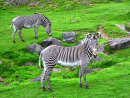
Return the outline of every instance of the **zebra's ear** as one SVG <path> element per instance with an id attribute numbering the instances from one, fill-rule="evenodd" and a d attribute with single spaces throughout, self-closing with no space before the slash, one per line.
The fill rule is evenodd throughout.
<path id="1" fill-rule="evenodd" d="M 101 35 L 99 31 L 96 35 L 96 39 L 98 39 L 102 36 Z"/>
<path id="2" fill-rule="evenodd" d="M 87 36 L 87 37 L 89 40 L 92 36 L 92 34 L 88 33 Z"/>

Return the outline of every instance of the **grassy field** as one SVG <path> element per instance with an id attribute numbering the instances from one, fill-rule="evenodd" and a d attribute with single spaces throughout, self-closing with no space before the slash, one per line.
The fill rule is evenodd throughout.
<path id="1" fill-rule="evenodd" d="M 94 72 L 90 74 L 87 74 L 87 82 L 91 89 L 79 88 L 78 81 L 78 68 L 74 71 L 69 70 L 56 73 L 52 73 L 51 78 L 51 85 L 54 92 L 50 94 L 49 89 L 47 92 L 43 92 L 41 88 L 40 89 L 41 84 L 40 82 L 32 83 L 28 83 L 37 76 L 40 76 L 42 69 L 39 69 L 38 64 L 39 54 L 33 54 L 29 53 L 27 49 L 28 45 L 35 43 L 41 44 L 43 40 L 49 37 L 42 26 L 39 27 L 38 32 L 38 40 L 34 38 L 34 28 L 28 29 L 23 29 L 22 32 L 23 39 L 27 42 L 22 42 L 20 38 L 16 32 L 15 39 L 16 43 L 14 44 L 12 40 L 12 36 L 13 28 L 9 28 L 11 24 L 13 18 L 19 15 L 30 15 L 34 13 L 40 13 L 44 15 L 49 18 L 52 23 L 51 27 L 53 36 L 61 41 L 64 46 L 68 47 L 76 45 L 77 42 L 85 37 L 87 33 L 96 33 L 100 24 L 103 28 L 104 33 L 110 37 L 114 37 L 119 38 L 128 36 L 128 34 L 123 31 L 119 28 L 113 24 L 125 24 L 128 28 L 128 22 L 130 22 L 130 1 L 126 0 L 118 2 L 111 1 L 107 3 L 105 1 L 101 3 L 88 3 L 83 0 L 85 2 L 76 2 L 79 0 L 73 0 L 73 2 L 68 0 L 64 1 L 58 0 L 56 1 L 52 0 L 49 2 L 42 1 L 41 5 L 44 6 L 43 8 L 39 6 L 35 7 L 36 6 L 21 5 L 23 6 L 10 6 L 4 5 L 0 7 L 0 51 L 0 61 L 2 61 L 2 64 L 0 64 L 0 77 L 4 77 L 0 81 L 4 84 L 0 84 L 0 95 L 3 98 L 12 98 L 16 97 L 21 98 L 34 98 L 41 97 L 58 98 L 62 97 L 69 98 L 67 97 L 74 98 L 84 97 L 83 98 L 89 97 L 96 98 L 100 97 L 128 98 L 130 97 L 130 79 L 129 81 L 130 75 L 130 48 L 125 49 L 121 50 L 111 50 L 107 45 L 107 40 L 102 38 L 97 41 L 100 43 L 104 43 L 106 46 L 106 51 L 110 53 L 109 55 L 103 55 L 99 53 L 97 54 L 104 59 L 99 62 L 89 64 L 87 68 L 103 68 L 103 70 Z M 62 33 L 69 31 L 76 31 L 76 38 L 74 43 L 69 44 L 62 41 Z M 25 66 L 25 62 L 34 62 L 35 66 Z M 55 66 L 59 69 L 59 64 Z M 68 10 L 65 6 L 69 6 Z M 72 20 L 76 20 L 76 22 L 70 21 Z M 0 3 L 2 5 L 2 0 Z"/>
<path id="2" fill-rule="evenodd" d="M 37 98 L 41 97 L 54 98 L 62 98 L 60 97 L 66 98 L 70 97 L 71 98 L 78 98 L 82 97 L 84 98 L 88 98 L 92 97 L 93 98 L 97 98 L 101 97 L 102 98 L 106 97 L 108 98 L 112 97 L 117 98 L 129 98 L 130 94 L 129 93 L 130 80 L 129 82 L 130 75 L 129 77 L 130 71 L 129 73 L 130 67 L 129 68 L 130 63 L 128 62 L 124 63 L 117 64 L 117 66 L 113 66 L 109 68 L 106 68 L 102 70 L 99 72 L 92 73 L 87 75 L 87 82 L 90 87 L 90 89 L 82 88 L 79 87 L 78 82 L 78 78 L 76 77 L 63 79 L 61 76 L 61 73 L 52 73 L 51 81 L 52 89 L 55 91 L 52 93 L 50 93 L 48 89 L 47 89 L 46 93 L 45 91 L 44 93 L 40 87 L 40 82 L 30 83 L 29 84 L 29 80 L 24 80 L 24 83 L 19 81 L 16 81 L 11 84 L 7 86 L 1 85 L 0 93 L 1 93 L 2 98 L 11 98 L 15 97 L 20 98 Z M 24 74 L 28 73 L 29 75 L 30 71 L 26 70 L 22 68 L 24 70 L 22 70 Z M 35 67 L 32 72 L 37 71 L 37 70 Z M 47 87 L 47 83 L 46 86 Z"/>

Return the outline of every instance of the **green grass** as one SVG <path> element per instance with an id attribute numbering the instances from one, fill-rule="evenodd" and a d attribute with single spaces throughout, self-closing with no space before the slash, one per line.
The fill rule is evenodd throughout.
<path id="1" fill-rule="evenodd" d="M 122 1 L 118 3 L 117 2 L 109 1 L 107 4 L 104 0 L 101 4 L 98 0 L 93 0 L 93 2 L 98 2 L 96 3 L 89 3 L 85 0 L 80 0 L 84 2 L 78 2 L 79 0 L 73 0 L 73 2 L 69 0 L 64 1 L 58 0 L 56 1 L 52 0 L 49 2 L 41 1 L 40 5 L 37 7 L 32 6 L 28 8 L 28 5 L 16 6 L 10 6 L 4 5 L 2 0 L 0 3 L 0 11 L 0 60 L 2 63 L 0 66 L 0 77 L 4 77 L 0 81 L 4 83 L 0 87 L 0 94 L 3 98 L 10 97 L 8 98 L 19 97 L 26 97 L 30 98 L 35 97 L 59 97 L 76 97 L 74 98 L 82 97 L 86 98 L 87 97 L 95 97 L 93 98 L 103 97 L 130 98 L 129 89 L 130 83 L 129 79 L 130 59 L 129 52 L 130 54 L 130 48 L 119 50 L 112 50 L 107 44 L 107 40 L 101 38 L 97 41 L 101 44 L 105 43 L 106 47 L 105 51 L 109 53 L 109 55 L 103 55 L 98 53 L 99 56 L 103 58 L 100 62 L 90 63 L 87 68 L 103 68 L 103 70 L 99 72 L 97 71 L 87 75 L 87 81 L 91 89 L 79 88 L 78 81 L 78 68 L 74 71 L 68 70 L 70 71 L 64 71 L 57 73 L 52 73 L 51 78 L 51 85 L 54 92 L 50 93 L 48 89 L 47 92 L 42 92 L 42 89 L 40 88 L 41 84 L 40 82 L 32 83 L 28 83 L 37 76 L 40 76 L 42 69 L 39 69 L 38 64 L 39 55 L 29 53 L 27 49 L 28 45 L 35 43 L 41 44 L 43 40 L 49 37 L 42 26 L 39 27 L 38 32 L 38 40 L 34 38 L 34 28 L 28 29 L 23 29 L 22 32 L 23 39 L 27 42 L 22 42 L 17 31 L 15 38 L 16 43 L 14 44 L 12 40 L 12 36 L 13 28 L 9 28 L 11 24 L 13 18 L 19 15 L 30 15 L 37 12 L 42 14 L 49 18 L 52 23 L 51 27 L 53 36 L 51 36 L 61 40 L 63 46 L 69 47 L 76 45 L 77 42 L 85 38 L 87 33 L 97 33 L 98 28 L 101 24 L 106 35 L 110 37 L 114 37 L 119 38 L 128 36 L 128 34 L 123 31 L 119 28 L 113 24 L 124 24 L 128 27 L 128 23 L 130 20 L 129 15 L 130 17 L 130 1 L 128 0 Z M 76 31 L 76 38 L 74 43 L 69 44 L 62 41 L 62 33 L 69 31 Z M 34 62 L 35 66 L 25 66 L 25 62 Z M 56 64 L 56 68 L 63 68 Z M 69 21 L 73 19 L 78 21 L 76 22 Z M 41 5 L 45 6 L 42 8 L 39 6 Z M 69 6 L 68 10 L 65 6 Z M 116 64 L 118 66 L 112 66 Z"/>
<path id="2" fill-rule="evenodd" d="M 96 72 L 89 74 L 87 74 L 87 82 L 90 87 L 90 89 L 82 88 L 79 87 L 78 82 L 78 78 L 63 79 L 60 74 L 54 73 L 51 76 L 51 81 L 52 89 L 55 91 L 52 93 L 51 94 L 47 88 L 47 92 L 43 92 L 41 88 L 40 89 L 41 84 L 40 82 L 30 83 L 29 82 L 29 81 L 22 83 L 18 81 L 13 82 L 13 83 L 8 86 L 0 85 L 1 88 L 0 91 L 2 98 L 23 97 L 32 98 L 43 97 L 47 97 L 51 98 L 53 97 L 58 98 L 62 97 L 67 98 L 69 97 L 74 98 L 78 98 L 82 97 L 84 98 L 88 98 L 92 97 L 93 98 L 97 98 L 102 97 L 102 98 L 106 97 L 125 98 L 129 98 L 130 94 L 129 93 L 130 87 L 129 89 L 130 84 L 129 77 L 130 79 L 129 73 L 130 75 L 129 69 L 130 71 L 130 63 L 128 62 L 124 63 L 120 63 L 116 65 L 118 66 L 113 66 L 109 68 L 104 68 L 106 69 L 99 71 L 101 72 Z M 58 76 L 53 77 L 54 74 Z M 45 86 L 47 87 L 47 83 Z M 24 68 L 23 71 L 25 70 Z"/>

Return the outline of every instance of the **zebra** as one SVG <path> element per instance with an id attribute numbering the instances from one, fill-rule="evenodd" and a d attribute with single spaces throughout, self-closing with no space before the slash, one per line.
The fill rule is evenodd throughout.
<path id="1" fill-rule="evenodd" d="M 51 23 L 48 18 L 41 14 L 35 13 L 33 15 L 25 16 L 19 16 L 15 17 L 12 21 L 12 23 L 10 27 L 11 29 L 13 24 L 14 28 L 14 30 L 12 35 L 13 37 L 13 42 L 16 43 L 15 40 L 14 35 L 15 37 L 15 33 L 16 33 L 18 29 L 19 31 L 19 33 L 18 33 L 22 41 L 25 42 L 22 37 L 21 34 L 22 28 L 30 28 L 34 27 L 35 29 L 35 38 L 38 39 L 37 34 L 38 29 L 39 25 L 42 25 L 45 29 L 45 30 L 49 36 L 52 36 L 51 27 L 50 29 Z"/>
<path id="2" fill-rule="evenodd" d="M 55 65 L 58 64 L 61 66 L 69 67 L 80 66 L 79 71 L 79 83 L 80 87 L 84 87 L 83 86 L 81 83 L 81 79 L 83 75 L 84 83 L 84 84 L 88 90 L 89 86 L 87 85 L 86 78 L 86 70 L 87 66 L 92 58 L 97 56 L 97 44 L 98 46 L 97 38 L 98 40 L 101 36 L 100 33 L 94 34 L 89 34 L 91 33 L 87 34 L 87 37 L 85 42 L 84 43 L 84 44 L 71 47 L 66 47 L 54 45 L 49 46 L 43 50 L 42 51 L 39 58 L 39 64 L 40 68 L 42 68 L 41 59 L 41 57 L 44 65 L 44 69 L 41 75 L 41 86 L 43 89 L 43 91 L 46 91 L 46 89 L 44 85 L 44 81 L 47 80 L 48 88 L 51 91 L 49 92 L 53 92 L 52 88 L 51 88 L 49 80 L 50 78 L 51 73 Z"/>
<path id="3" fill-rule="evenodd" d="M 76 45 L 79 45 L 84 44 L 87 39 L 87 38 L 86 36 L 83 40 L 79 41 Z"/>

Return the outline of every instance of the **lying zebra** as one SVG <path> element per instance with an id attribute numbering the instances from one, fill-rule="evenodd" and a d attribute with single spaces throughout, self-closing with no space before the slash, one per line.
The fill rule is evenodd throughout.
<path id="1" fill-rule="evenodd" d="M 45 27 L 45 29 L 48 35 L 51 36 L 52 35 L 50 25 L 51 27 L 51 23 L 48 18 L 43 15 L 36 13 L 35 14 L 28 16 L 19 16 L 15 17 L 12 21 L 12 23 L 10 27 L 11 29 L 12 25 L 14 26 L 13 37 L 13 41 L 15 44 L 15 37 L 14 39 L 15 34 L 17 31 L 18 29 L 19 31 L 19 35 L 22 41 L 24 42 L 24 41 L 21 35 L 22 28 L 30 28 L 34 27 L 35 29 L 35 38 L 38 39 L 37 34 L 37 32 L 39 25 L 43 25 L 41 26 Z"/>
<path id="2" fill-rule="evenodd" d="M 44 85 L 44 81 L 47 80 L 48 88 L 52 93 L 54 91 L 51 88 L 49 80 L 50 78 L 51 73 L 55 65 L 58 64 L 62 66 L 69 67 L 80 66 L 79 73 L 79 83 L 80 87 L 83 87 L 81 83 L 81 78 L 83 75 L 84 82 L 84 86 L 85 84 L 86 88 L 90 88 L 89 87 L 86 82 L 86 70 L 87 66 L 92 58 L 97 56 L 97 46 L 98 44 L 97 39 L 99 39 L 101 35 L 99 34 L 101 33 L 94 34 L 90 34 L 90 32 L 87 36 L 86 41 L 85 40 L 84 44 L 75 46 L 73 47 L 65 47 L 54 45 L 52 45 L 48 47 L 43 50 L 42 51 L 40 55 L 39 61 L 39 65 L 42 69 L 41 58 L 42 58 L 44 66 L 44 69 L 41 75 L 41 82 L 43 90 L 44 91 L 46 91 L 46 89 Z"/>

